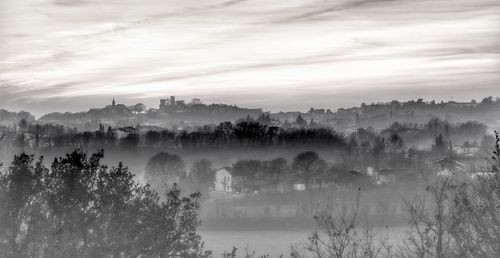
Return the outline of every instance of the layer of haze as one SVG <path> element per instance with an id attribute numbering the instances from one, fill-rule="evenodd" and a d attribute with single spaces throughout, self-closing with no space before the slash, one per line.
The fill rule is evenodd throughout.
<path id="1" fill-rule="evenodd" d="M 491 95 L 500 95 L 500 1 L 494 0 L 204 0 L 1 0 L 0 8 L 0 108 L 25 109 L 38 115 L 50 111 L 74 111 L 107 104 L 113 96 L 121 103 L 130 104 L 142 102 L 149 106 L 156 106 L 160 97 L 175 95 L 188 100 L 194 97 L 202 98 L 206 102 L 222 102 L 247 107 L 261 107 L 267 110 L 304 110 L 310 107 L 333 108 L 380 100 L 419 98 L 469 100 Z"/>

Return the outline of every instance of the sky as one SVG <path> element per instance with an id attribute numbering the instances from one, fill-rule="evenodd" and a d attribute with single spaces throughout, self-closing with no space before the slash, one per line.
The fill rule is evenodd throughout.
<path id="1" fill-rule="evenodd" d="M 29 111 L 37 115 L 55 111 L 80 111 L 109 104 L 113 97 L 120 103 L 130 105 L 140 102 L 149 107 L 157 107 L 159 99 L 174 95 L 179 99 L 199 98 L 206 103 L 226 103 L 246 107 L 259 107 L 269 111 L 349 107 L 371 102 L 408 99 L 467 100 L 500 95 L 500 1 L 495 0 L 211 0 L 1 0 L 0 5 L 0 108 Z"/>

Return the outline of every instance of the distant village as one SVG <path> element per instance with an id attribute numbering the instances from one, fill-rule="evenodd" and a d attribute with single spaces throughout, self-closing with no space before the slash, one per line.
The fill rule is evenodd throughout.
<path id="1" fill-rule="evenodd" d="M 170 96 L 170 98 L 165 99 L 161 99 L 157 109 L 151 108 L 147 109 L 145 105 L 141 103 L 136 104 L 131 106 L 127 106 L 123 104 L 117 104 L 114 98 L 111 104 L 102 109 L 90 109 L 90 113 L 96 112 L 107 113 L 118 113 L 141 114 L 145 113 L 150 114 L 156 114 L 166 116 L 178 114 L 199 114 L 235 113 L 240 113 L 247 116 L 257 116 L 263 113 L 262 109 L 258 109 L 240 108 L 240 107 L 223 104 L 204 104 L 199 98 L 195 98 L 188 102 L 184 100 L 176 100 L 176 96 Z"/>
<path id="2" fill-rule="evenodd" d="M 255 119 L 265 114 L 272 125 L 282 127 L 301 126 L 308 124 L 332 128 L 346 132 L 351 132 L 360 127 L 371 127 L 377 129 L 383 129 L 394 122 L 419 124 L 424 123 L 433 117 L 444 119 L 452 123 L 462 122 L 473 120 L 487 124 L 494 127 L 500 123 L 496 115 L 500 108 L 500 102 L 498 98 L 488 97 L 480 101 L 459 102 L 450 100 L 446 102 L 426 101 L 420 99 L 403 102 L 395 101 L 366 104 L 362 103 L 359 107 L 341 108 L 335 111 L 328 109 L 311 107 L 307 112 L 296 111 L 266 112 L 258 108 L 242 108 L 237 106 L 224 104 L 204 104 L 200 99 L 195 98 L 188 102 L 177 99 L 174 95 L 160 100 L 157 108 L 148 108 L 142 103 L 128 106 L 117 102 L 113 99 L 111 103 L 103 108 L 94 108 L 85 112 L 71 113 L 67 112 L 46 114 L 37 120 L 41 122 L 62 124 L 84 130 L 88 130 L 102 124 L 117 127 L 123 127 L 140 125 L 167 128 L 174 126 L 182 128 L 186 126 L 195 127 L 227 121 L 236 121 L 240 119 L 250 117 Z M 0 113 L 1 122 L 15 119 L 16 115 L 3 109 Z M 27 112 L 21 112 L 26 119 L 34 121 L 36 119 Z M 302 123 L 295 123 L 298 119 Z"/>

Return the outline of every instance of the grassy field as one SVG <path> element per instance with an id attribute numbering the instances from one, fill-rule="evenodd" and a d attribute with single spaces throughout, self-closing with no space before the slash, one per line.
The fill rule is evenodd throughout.
<path id="1" fill-rule="evenodd" d="M 284 258 L 289 256 L 292 245 L 300 249 L 306 244 L 310 231 L 304 230 L 295 231 L 291 230 L 258 230 L 252 231 L 201 231 L 200 233 L 205 244 L 206 249 L 213 251 L 214 257 L 221 257 L 225 250 L 229 253 L 234 245 L 237 249 L 238 257 L 244 257 L 246 247 L 249 253 L 255 251 L 257 255 L 264 255 L 269 254 L 270 257 L 279 257 L 282 253 Z M 402 226 L 391 228 L 375 228 L 376 232 L 378 233 L 390 243 L 396 245 L 398 241 L 402 240 L 407 227 Z"/>

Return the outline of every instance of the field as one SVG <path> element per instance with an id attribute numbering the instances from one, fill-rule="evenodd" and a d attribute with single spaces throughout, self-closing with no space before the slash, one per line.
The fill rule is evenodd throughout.
<path id="1" fill-rule="evenodd" d="M 207 249 L 213 251 L 214 257 L 222 257 L 224 251 L 230 252 L 234 245 L 237 249 L 238 258 L 245 254 L 245 248 L 247 248 L 249 253 L 255 251 L 257 255 L 262 255 L 269 254 L 270 257 L 279 257 L 282 253 L 284 257 L 288 257 L 292 246 L 296 247 L 300 249 L 306 244 L 310 232 L 305 230 L 298 231 L 284 230 L 259 230 L 255 231 L 201 231 L 200 233 Z M 392 244 L 403 239 L 404 234 L 407 229 L 406 227 L 397 227 L 393 228 L 378 228 L 377 231 Z"/>

